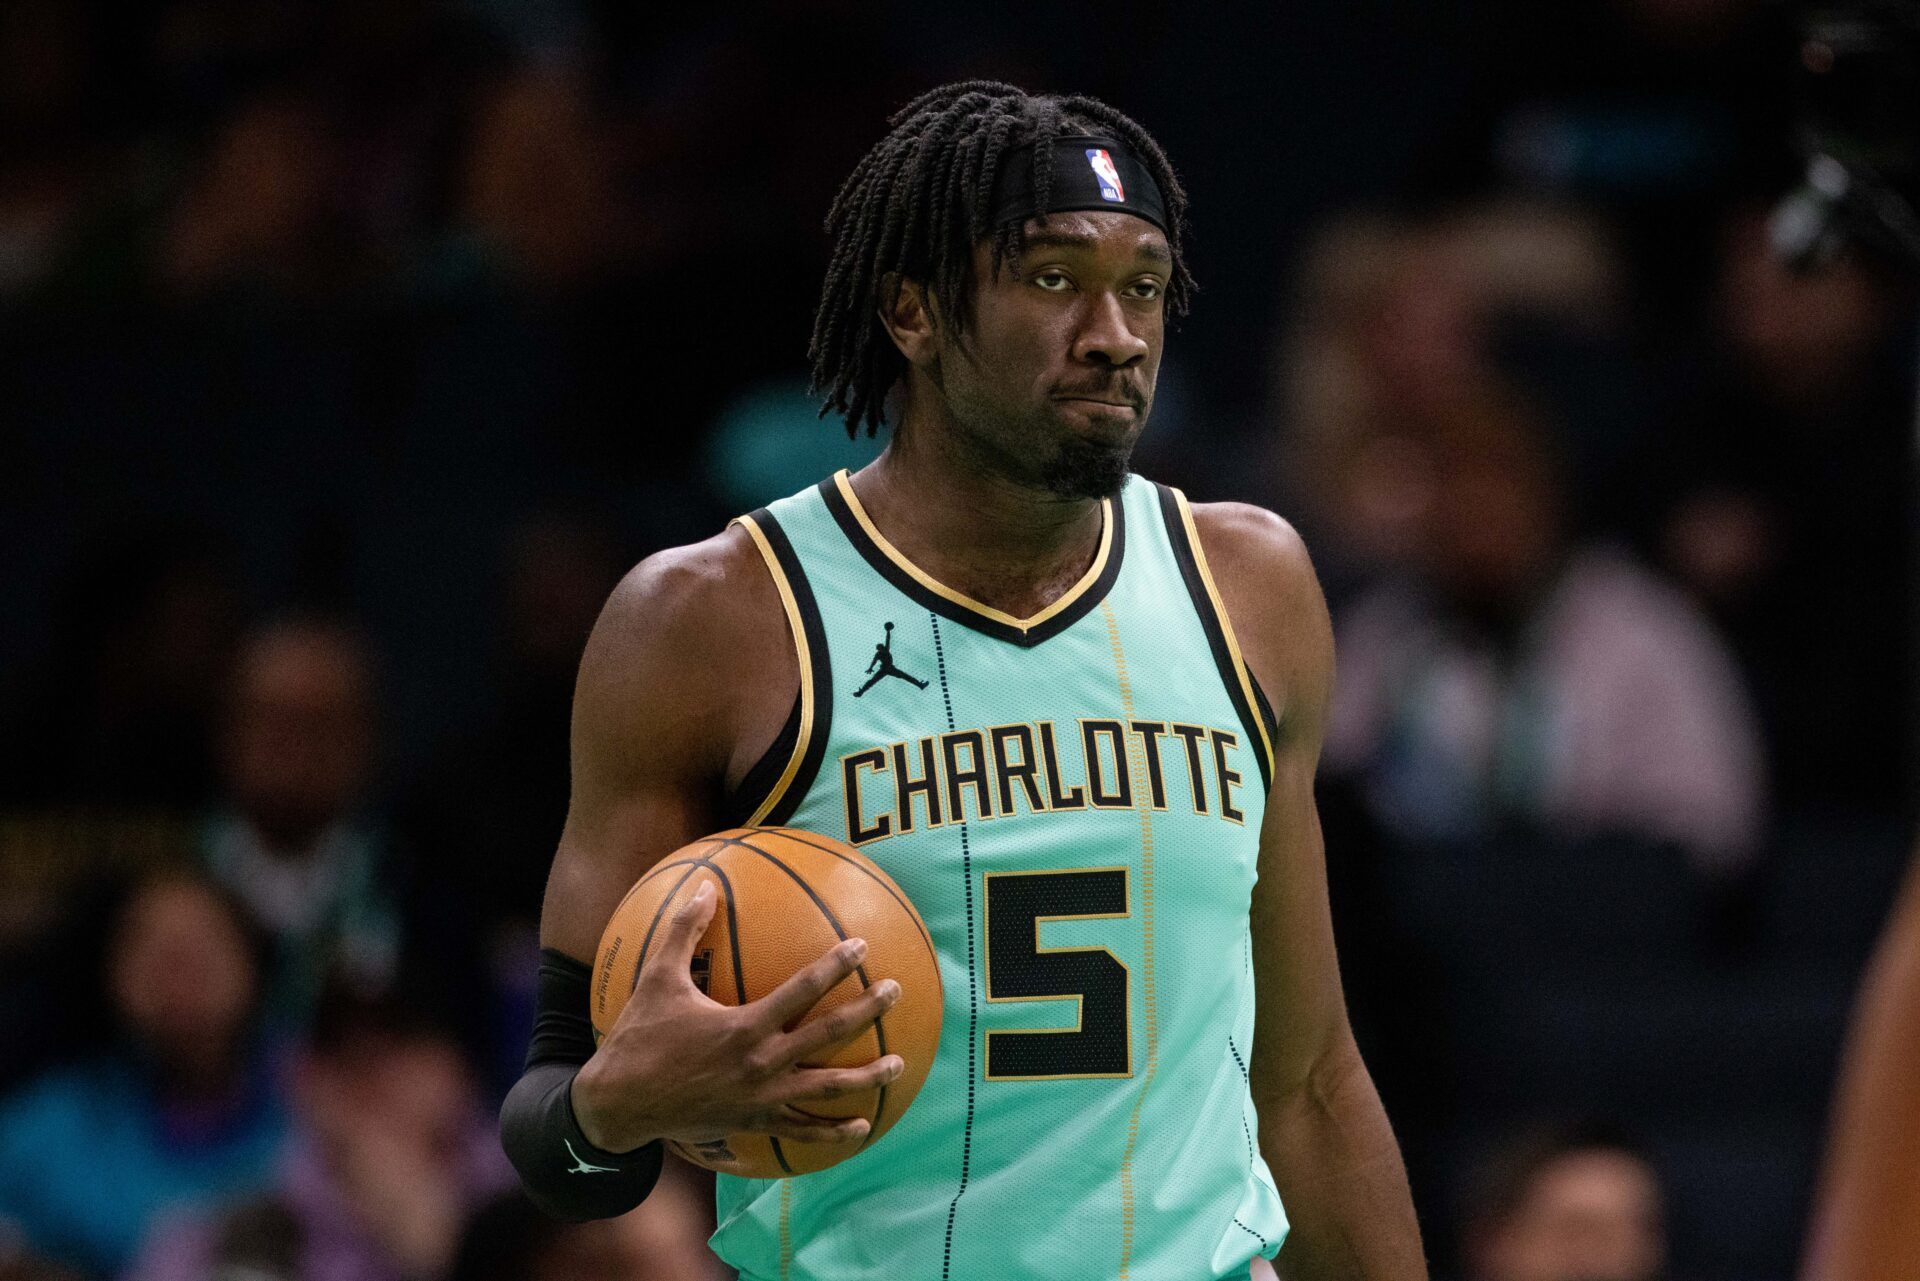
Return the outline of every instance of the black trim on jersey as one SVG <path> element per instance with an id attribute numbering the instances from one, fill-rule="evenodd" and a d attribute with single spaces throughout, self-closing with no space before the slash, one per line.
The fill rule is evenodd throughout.
<path id="1" fill-rule="evenodd" d="M 813 724 L 803 759 L 780 800 L 761 822 L 765 826 L 778 826 L 788 821 L 812 785 L 823 758 L 830 733 L 834 701 L 831 669 L 826 636 L 818 607 L 798 557 L 778 521 L 765 507 L 750 514 L 750 519 L 760 529 L 786 577 L 802 622 L 809 652 L 814 698 Z M 801 705 L 798 693 L 786 724 L 764 754 L 749 769 L 726 806 L 733 824 L 744 824 L 775 787 L 798 738 Z"/>
<path id="2" fill-rule="evenodd" d="M 1099 576 L 1064 609 L 1027 631 L 988 616 L 930 590 L 901 569 L 869 536 L 842 496 L 832 476 L 820 483 L 819 490 L 838 526 L 865 561 L 891 585 L 925 609 L 973 630 L 1023 648 L 1031 648 L 1066 630 L 1097 607 L 1105 598 L 1119 577 L 1124 557 L 1125 541 L 1124 500 L 1119 494 L 1106 501 L 1112 525 L 1108 557 Z"/>
<path id="3" fill-rule="evenodd" d="M 1259 705 L 1258 711 L 1248 706 L 1222 625 L 1196 562 L 1174 493 L 1166 484 L 1155 484 L 1169 541 L 1193 605 L 1202 624 L 1225 690 L 1246 731 L 1247 743 L 1259 768 L 1264 793 L 1272 788 L 1271 766 L 1260 746 L 1263 739 L 1258 727 L 1267 725 L 1269 742 L 1278 725 L 1267 699 L 1251 669 L 1246 673 Z"/>
<path id="4" fill-rule="evenodd" d="M 797 690 L 795 698 L 784 723 L 773 742 L 753 764 L 730 795 L 724 808 L 726 827 L 741 827 L 771 792 L 792 753 L 799 734 L 802 710 L 802 698 Z"/>
<path id="5" fill-rule="evenodd" d="M 1249 668 L 1248 677 L 1254 692 L 1261 718 L 1268 731 L 1268 742 L 1277 742 L 1278 726 L 1277 716 L 1258 679 Z"/>

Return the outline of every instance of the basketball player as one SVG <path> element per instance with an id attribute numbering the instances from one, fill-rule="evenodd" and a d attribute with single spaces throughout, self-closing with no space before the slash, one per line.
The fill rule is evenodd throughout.
<path id="1" fill-rule="evenodd" d="M 616 1215 L 646 1194 L 665 1138 L 700 1141 L 741 1130 L 797 1139 L 859 1139 L 867 1122 L 810 1119 L 805 1103 L 894 1078 L 896 1055 L 853 1070 L 795 1066 L 875 1019 L 898 993 L 889 982 L 791 1035 L 782 1031 L 853 968 L 861 949 L 849 940 L 760 1003 L 726 1009 L 699 994 L 685 967 L 715 905 L 704 891 L 675 916 L 618 1024 L 596 1050 L 587 1032 L 589 960 L 614 906 L 651 865 L 683 843 L 732 824 L 783 824 L 851 841 L 888 871 L 922 913 L 939 952 L 947 1005 L 928 1083 L 891 1133 L 829 1171 L 767 1182 L 719 1176 L 716 1252 L 751 1281 L 967 1281 L 1246 1278 L 1255 1256 L 1275 1257 L 1287 1277 L 1417 1281 L 1426 1271 L 1398 1148 L 1352 1039 L 1337 973 L 1312 785 L 1332 676 L 1329 618 L 1301 540 L 1275 515 L 1238 504 L 1197 505 L 1128 471 L 1153 398 L 1167 320 L 1189 303 L 1183 190 L 1153 138 L 1104 103 L 970 81 L 934 90 L 905 107 L 844 185 L 827 219 L 836 244 L 812 341 L 817 386 L 851 429 L 873 430 L 897 407 L 885 454 L 740 520 L 712 540 L 650 557 L 615 592 L 586 650 L 576 694 L 572 802 L 545 899 L 542 1013 L 529 1070 L 504 1108 L 504 1140 L 533 1196 L 562 1215 Z"/>

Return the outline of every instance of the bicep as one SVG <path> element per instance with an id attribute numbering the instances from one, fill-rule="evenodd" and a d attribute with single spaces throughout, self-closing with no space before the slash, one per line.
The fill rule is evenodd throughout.
<path id="1" fill-rule="evenodd" d="M 715 624 L 715 609 L 740 592 L 714 592 L 712 569 L 643 565 L 617 589 L 595 628 L 583 657 L 573 705 L 570 805 L 546 887 L 540 931 L 542 945 L 590 963 L 605 924 L 632 885 L 664 856 L 722 825 L 721 800 L 736 718 L 728 691 L 742 686 L 699 638 Z M 751 619 L 728 620 L 729 629 L 743 638 Z"/>
<path id="2" fill-rule="evenodd" d="M 633 884 L 666 855 L 721 826 L 713 801 L 664 779 L 657 783 L 638 786 L 628 795 L 601 803 L 585 814 L 572 810 L 559 842 L 548 879 L 542 910 L 540 943 L 590 965 L 607 921 Z"/>

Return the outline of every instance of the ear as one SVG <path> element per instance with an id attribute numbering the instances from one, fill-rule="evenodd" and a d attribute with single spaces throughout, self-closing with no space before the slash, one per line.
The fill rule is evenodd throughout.
<path id="1" fill-rule="evenodd" d="M 877 314 L 897 349 L 911 366 L 926 368 L 936 360 L 935 342 L 937 326 L 926 290 L 921 282 L 888 274 L 881 282 L 881 305 Z"/>

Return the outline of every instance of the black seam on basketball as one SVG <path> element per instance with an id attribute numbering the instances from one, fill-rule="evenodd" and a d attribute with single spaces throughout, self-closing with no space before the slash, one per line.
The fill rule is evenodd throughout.
<path id="1" fill-rule="evenodd" d="M 816 843 L 805 838 L 814 834 L 798 829 L 783 827 L 773 827 L 768 829 L 809 848 L 828 854 L 852 867 L 876 883 L 907 910 L 937 967 L 937 954 L 929 936 L 915 909 L 888 880 L 875 876 L 872 870 L 828 845 Z"/>
<path id="2" fill-rule="evenodd" d="M 673 858 L 654 865 L 635 883 L 635 888 L 645 884 L 666 868 L 682 865 L 690 861 L 695 861 L 707 855 L 699 851 L 701 847 L 716 844 L 712 837 L 708 837 L 692 843 L 673 852 Z"/>
<path id="3" fill-rule="evenodd" d="M 804 890 L 842 941 L 849 937 L 826 903 L 806 881 L 780 858 L 743 838 L 729 842 L 751 850 L 775 864 Z M 874 1117 L 870 1119 L 870 1129 L 857 1150 L 863 1150 L 873 1138 L 884 1110 L 887 1087 L 883 1084 L 877 1087 L 878 1096 Z M 878 1049 L 878 1058 L 887 1054 L 883 1012 L 873 1023 Z M 864 964 L 855 966 L 855 972 L 861 981 L 863 992 L 871 986 Z"/>
<path id="4" fill-rule="evenodd" d="M 737 1005 L 744 1006 L 747 1002 L 745 991 L 743 966 L 739 942 L 738 912 L 730 880 L 709 854 L 692 861 L 708 868 L 720 881 L 725 893 L 730 947 L 735 978 Z M 779 1146 L 777 1138 L 767 1136 L 781 1168 L 788 1174 L 792 1173 Z M 708 841 L 724 850 L 727 842 L 722 839 Z"/>
<path id="5" fill-rule="evenodd" d="M 770 1135 L 767 1137 L 772 1151 L 782 1171 L 790 1177 L 794 1172 L 786 1158 L 779 1137 Z"/>
<path id="6" fill-rule="evenodd" d="M 635 979 L 636 983 L 645 961 L 653 937 L 662 918 L 676 896 L 694 874 L 697 867 L 688 870 L 663 899 L 657 908 L 642 942 L 635 964 Z"/>
<path id="7" fill-rule="evenodd" d="M 640 953 L 635 963 L 635 980 L 636 986 L 641 967 L 644 963 L 650 943 L 665 910 L 692 874 L 691 870 L 682 876 L 681 881 L 673 887 L 656 910 L 642 943 Z M 628 892 L 628 897 L 637 892 L 655 873 L 677 866 L 697 867 L 702 861 L 698 858 L 685 858 L 659 864 Z M 622 907 L 626 903 L 623 896 Z M 616 908 L 615 916 L 620 909 Z"/>
<path id="8" fill-rule="evenodd" d="M 1238 668 L 1227 645 L 1221 611 L 1216 611 L 1199 570 L 1195 552 L 1189 541 L 1174 489 L 1156 482 L 1159 503 L 1170 546 L 1212 654 L 1227 695 L 1247 735 L 1247 745 L 1256 761 L 1265 792 L 1272 789 L 1272 770 L 1266 754 L 1261 748 L 1263 722 L 1248 700 L 1239 683 Z M 1246 678 L 1261 699 L 1265 697 L 1249 667 Z"/>
<path id="9" fill-rule="evenodd" d="M 772 862 L 797 883 L 819 907 L 840 940 L 844 941 L 848 936 L 830 910 L 808 883 L 777 857 L 743 839 L 729 837 L 725 839 L 728 845 L 749 849 Z M 864 967 L 855 967 L 865 984 Z"/>
<path id="10" fill-rule="evenodd" d="M 654 876 L 661 868 L 677 865 L 691 859 L 697 859 L 704 856 L 703 848 L 717 843 L 714 837 L 708 836 L 692 842 L 685 846 L 672 852 L 672 856 L 667 860 L 655 865 L 644 874 L 636 884 L 643 884 Z"/>
<path id="11" fill-rule="evenodd" d="M 640 881 L 634 886 L 634 890 L 638 890 L 654 877 L 657 873 L 674 867 L 694 865 L 698 865 L 702 860 L 702 856 L 688 856 L 690 857 L 676 859 L 658 864 Z"/>
<path id="12" fill-rule="evenodd" d="M 961 844 L 967 938 L 969 1013 L 967 1085 L 967 1101 L 958 1185 L 949 1207 L 943 1251 L 942 1281 L 949 1281 L 958 1204 L 967 1187 L 970 1173 L 971 1135 L 976 1110 L 978 1018 L 979 1009 L 974 906 L 969 830 L 967 820 L 963 816 L 958 823 Z M 949 733 L 955 730 L 955 720 L 938 618 L 930 616 L 938 674 Z"/>
<path id="13" fill-rule="evenodd" d="M 747 1005 L 742 962 L 739 943 L 738 914 L 730 880 L 721 868 L 708 856 L 697 861 L 702 865 L 708 867 L 720 881 L 725 894 L 730 947 L 736 984 L 737 1006 Z"/>

